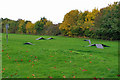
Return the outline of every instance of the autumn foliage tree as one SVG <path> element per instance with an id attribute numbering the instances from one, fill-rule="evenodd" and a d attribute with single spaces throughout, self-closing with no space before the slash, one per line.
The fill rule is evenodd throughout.
<path id="1" fill-rule="evenodd" d="M 18 24 L 17 21 L 11 20 L 8 22 L 9 26 L 9 30 L 8 28 L 9 32 L 10 33 L 17 33 L 18 28 Z"/>
<path id="2" fill-rule="evenodd" d="M 29 34 L 33 34 L 34 32 L 34 24 L 30 22 L 27 22 L 26 27 L 26 33 Z"/>
<path id="3" fill-rule="evenodd" d="M 74 31 L 74 35 L 80 36 L 84 36 L 85 34 L 84 35 L 85 29 L 85 24 L 86 26 L 85 21 L 87 14 L 88 16 L 89 11 L 85 11 L 85 12 L 80 11 L 79 16 L 77 22 L 77 26 L 72 30 Z"/>
<path id="4" fill-rule="evenodd" d="M 93 29 L 95 28 L 95 24 L 94 26 L 95 22 L 95 19 L 98 15 L 99 10 L 97 9 L 93 9 L 91 13 L 90 11 L 85 17 L 85 20 L 83 24 L 83 25 L 80 26 L 83 27 L 84 32 L 84 36 L 91 37 L 94 35 L 92 34 L 91 34 Z"/>
<path id="5" fill-rule="evenodd" d="M 45 25 L 43 31 L 42 32 L 42 36 L 43 34 L 46 35 L 55 35 L 56 36 L 61 34 L 60 30 L 59 29 L 59 25 L 61 24 L 53 24 L 49 25 L 51 24 L 47 25 L 49 24 Z"/>
<path id="6" fill-rule="evenodd" d="M 119 21 L 120 17 L 120 2 L 114 2 L 114 4 L 111 4 L 106 7 L 103 8 L 99 10 L 97 9 L 96 8 L 91 11 L 84 11 L 84 12 L 76 10 L 72 10 L 66 14 L 65 14 L 63 22 L 59 24 L 53 24 L 52 21 L 47 20 L 45 17 L 39 18 L 41 19 L 33 24 L 31 21 L 27 21 L 20 19 L 17 20 L 17 21 L 6 18 L 5 19 L 1 18 L 2 22 L 1 25 L 2 23 L 2 32 L 5 33 L 6 31 L 6 24 L 9 24 L 10 28 L 9 26 L 8 32 L 11 33 L 29 34 L 33 34 L 48 35 L 60 35 L 62 32 L 62 35 L 69 36 L 75 37 L 73 36 L 86 37 L 95 38 L 111 40 L 119 40 L 120 38 L 120 25 Z"/>
<path id="7" fill-rule="evenodd" d="M 94 22 L 95 18 L 97 15 L 99 11 L 98 9 L 93 9 L 93 11 L 91 12 L 87 11 L 83 12 L 80 11 L 80 12 L 77 10 L 73 10 L 68 13 L 64 16 L 64 20 L 62 24 L 61 24 L 59 28 L 62 32 L 64 35 L 73 36 L 88 36 L 88 38 L 91 34 L 90 35 L 88 34 L 92 32 L 91 31 L 94 26 Z"/>
<path id="8" fill-rule="evenodd" d="M 21 33 L 22 35 L 23 31 L 22 28 L 25 22 L 24 20 L 20 19 L 18 19 L 18 25 L 19 23 L 18 28 L 18 33 Z"/>
<path id="9" fill-rule="evenodd" d="M 77 24 L 76 21 L 77 23 L 79 11 L 77 10 L 73 10 L 71 11 L 64 16 L 64 20 L 62 24 L 61 24 L 59 28 L 62 32 L 64 35 L 72 36 L 72 32 L 71 31 L 72 27 L 73 27 Z"/>

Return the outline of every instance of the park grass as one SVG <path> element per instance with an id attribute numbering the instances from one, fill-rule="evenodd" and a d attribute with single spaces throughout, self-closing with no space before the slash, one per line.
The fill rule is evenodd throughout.
<path id="1" fill-rule="evenodd" d="M 2 45 L 3 49 L 2 54 L 2 71 L 3 69 L 2 76 L 4 78 L 48 78 L 48 76 L 50 76 L 54 78 L 63 78 L 63 74 L 66 78 L 73 78 L 74 75 L 76 79 L 77 78 L 95 78 L 93 77 L 100 78 L 117 78 L 119 73 L 118 72 L 118 41 L 107 41 L 103 40 L 91 39 L 91 42 L 94 43 L 98 44 L 102 43 L 103 44 L 108 45 L 111 47 L 106 47 L 103 49 L 99 49 L 95 47 L 88 47 L 86 46 L 90 44 L 88 42 L 84 41 L 83 42 L 84 38 L 72 38 L 60 36 L 49 36 L 31 35 L 13 34 L 9 34 L 8 45 L 6 42 L 6 35 L 4 34 L 2 34 Z M 52 37 L 55 39 L 51 40 L 35 40 L 39 37 L 42 37 L 47 38 Z M 30 42 L 34 44 L 36 45 L 24 45 L 25 42 Z M 22 59 L 23 61 L 20 60 Z"/>
<path id="2" fill-rule="evenodd" d="M 0 33 L 0 71 L 2 71 L 2 33 Z M 2 73 L 0 73 L 0 80 L 2 79 Z"/>

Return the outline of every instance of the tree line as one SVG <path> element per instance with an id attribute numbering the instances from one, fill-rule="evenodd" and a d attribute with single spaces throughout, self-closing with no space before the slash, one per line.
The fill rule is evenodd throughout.
<path id="1" fill-rule="evenodd" d="M 84 12 L 76 10 L 72 10 L 65 15 L 62 23 L 54 24 L 49 20 L 46 19 L 48 18 L 43 17 L 38 21 L 34 23 L 30 22 L 32 21 L 27 21 L 20 19 L 17 20 L 17 21 L 6 18 L 5 19 L 1 18 L 2 22 L 2 32 L 5 33 L 6 29 L 5 25 L 8 24 L 9 24 L 9 33 L 27 34 L 32 34 L 49 35 L 60 35 L 72 37 L 85 37 L 101 39 L 110 40 L 120 40 L 120 26 L 119 22 L 120 16 L 120 2 L 114 2 L 114 4 L 108 5 L 108 6 L 101 9 L 100 10 L 96 9 L 96 8 L 91 11 L 84 11 Z"/>
<path id="2" fill-rule="evenodd" d="M 6 31 L 6 24 L 9 24 L 8 32 L 10 33 L 23 34 L 33 34 L 48 35 L 56 35 L 60 34 L 59 25 L 59 24 L 56 25 L 51 22 L 53 21 L 48 20 L 44 17 L 43 16 L 40 20 L 34 23 L 30 22 L 32 21 L 27 21 L 20 19 L 17 20 L 17 21 L 6 18 L 5 19 L 1 18 L 2 22 L 1 25 L 2 23 L 2 32 L 5 33 Z"/>

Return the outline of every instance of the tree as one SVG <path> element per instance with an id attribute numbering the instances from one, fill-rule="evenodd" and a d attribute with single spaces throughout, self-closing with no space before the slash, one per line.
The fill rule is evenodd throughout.
<path id="1" fill-rule="evenodd" d="M 2 18 L 0 18 L 0 33 L 2 33 Z"/>
<path id="2" fill-rule="evenodd" d="M 33 34 L 34 32 L 34 24 L 30 23 L 32 22 L 27 22 L 26 27 L 26 33 L 29 34 Z"/>
<path id="3" fill-rule="evenodd" d="M 25 21 L 21 19 L 18 19 L 18 22 L 19 26 L 18 24 L 19 30 L 18 28 L 18 33 L 23 33 L 23 31 L 22 31 Z"/>
<path id="4" fill-rule="evenodd" d="M 85 12 L 80 11 L 79 16 L 77 21 L 77 25 L 76 28 L 73 29 L 73 31 L 75 34 L 73 35 L 77 35 L 78 37 L 78 35 L 81 36 L 85 36 L 84 31 L 85 33 L 85 25 L 86 25 L 85 21 L 86 17 L 89 13 L 89 11 L 85 11 Z"/>
<path id="5" fill-rule="evenodd" d="M 17 21 L 11 20 L 9 22 L 9 29 L 8 27 L 9 33 L 16 33 L 18 29 L 18 26 Z"/>
<path id="6" fill-rule="evenodd" d="M 62 24 L 61 24 L 59 28 L 62 32 L 64 35 L 72 36 L 72 31 L 71 33 L 72 26 L 73 28 L 76 24 L 77 25 L 78 16 L 79 12 L 78 10 L 72 10 L 64 16 L 64 20 Z"/>
<path id="7" fill-rule="evenodd" d="M 97 28 L 97 29 L 96 33 L 99 38 L 111 40 L 114 39 L 112 40 L 116 39 L 114 40 L 118 39 L 116 40 L 120 39 L 120 34 L 119 36 L 120 32 L 120 26 L 119 22 L 120 16 L 119 11 L 120 13 L 119 9 L 120 11 L 120 2 L 114 2 L 114 4 L 113 4 L 101 9 L 98 15 L 95 19 L 95 25 Z"/>
<path id="8" fill-rule="evenodd" d="M 45 25 L 45 26 L 49 26 L 48 27 L 54 24 L 50 21 L 47 21 Z"/>
<path id="9" fill-rule="evenodd" d="M 32 23 L 30 22 L 32 21 L 25 21 L 23 25 L 21 27 L 23 28 L 21 28 L 24 34 L 25 33 L 26 35 L 26 25 L 28 22 Z"/>
<path id="10" fill-rule="evenodd" d="M 37 34 L 40 34 L 40 31 L 42 31 L 44 26 L 44 22 L 38 21 L 37 21 L 34 26 L 35 31 L 36 29 Z"/>
<path id="11" fill-rule="evenodd" d="M 40 22 L 43 22 L 44 26 L 45 25 L 47 21 L 48 20 L 44 17 L 40 19 Z"/>
<path id="12" fill-rule="evenodd" d="M 40 33 L 43 35 L 55 35 L 56 36 L 61 34 L 60 30 L 59 29 L 59 25 L 61 24 L 52 24 L 49 26 L 46 25 L 46 27 L 45 25 L 43 31 Z"/>
<path id="13" fill-rule="evenodd" d="M 93 35 L 91 34 L 94 27 L 94 25 L 95 21 L 94 23 L 95 18 L 97 15 L 99 11 L 98 9 L 93 9 L 92 12 L 87 11 L 83 12 L 81 12 L 79 13 L 79 17 L 77 23 L 77 28 L 75 28 L 80 30 L 77 30 L 77 34 L 76 32 L 77 35 L 90 37 Z M 75 32 L 75 31 L 74 30 L 74 32 Z"/>
<path id="14" fill-rule="evenodd" d="M 2 17 L 2 32 L 5 33 L 6 31 L 6 24 L 9 24 L 10 19 L 7 18 L 3 19 Z"/>

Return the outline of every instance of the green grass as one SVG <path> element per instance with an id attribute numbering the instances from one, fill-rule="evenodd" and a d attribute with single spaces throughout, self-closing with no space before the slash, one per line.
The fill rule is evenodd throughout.
<path id="1" fill-rule="evenodd" d="M 89 46 L 89 42 L 83 41 L 85 39 L 81 38 L 71 38 L 60 36 L 48 36 L 30 35 L 10 34 L 9 35 L 9 40 L 7 45 L 6 40 L 6 36 L 4 33 L 2 36 L 2 46 L 4 51 L 2 52 L 2 70 L 5 72 L 2 72 L 3 79 L 4 78 L 8 77 L 9 78 L 28 78 L 26 77 L 33 78 L 33 77 L 40 78 L 48 78 L 48 76 L 50 76 L 54 78 L 63 78 L 63 75 L 67 77 L 65 78 L 73 78 L 74 75 L 77 78 L 94 78 L 92 77 L 101 78 L 117 78 L 118 72 L 118 42 L 116 41 L 110 41 L 91 39 L 92 44 L 93 43 L 102 43 L 110 46 L 112 47 L 106 47 L 103 49 L 99 49 L 95 47 L 87 47 L 88 44 Z M 46 38 L 53 37 L 56 39 L 52 40 L 34 40 L 39 37 L 43 37 Z M 25 42 L 31 42 L 36 45 L 26 45 L 22 44 Z M 83 69 L 88 70 L 86 71 L 82 71 Z M 31 62 L 28 61 L 31 60 Z M 5 70 L 3 70 L 4 67 Z M 37 58 L 34 57 L 36 56 Z M 20 60 L 22 59 L 23 61 Z M 91 61 L 92 63 L 89 62 Z M 10 60 L 9 58 L 10 56 Z M 81 71 L 80 69 L 81 67 Z"/>
<path id="2" fill-rule="evenodd" d="M 2 56 L 0 51 L 0 80 L 1 80 L 2 76 L 2 72 L 1 74 L 2 68 Z"/>

